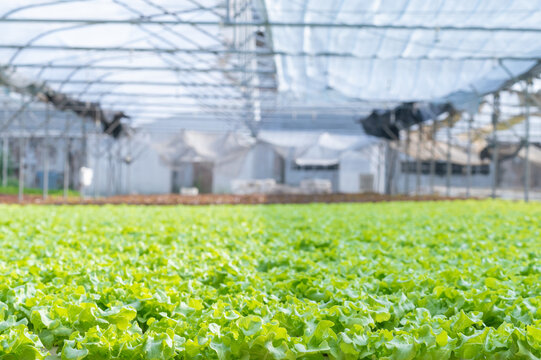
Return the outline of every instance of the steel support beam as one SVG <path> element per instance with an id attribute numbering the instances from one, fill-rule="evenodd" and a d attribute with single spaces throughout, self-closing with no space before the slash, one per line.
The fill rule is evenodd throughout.
<path id="1" fill-rule="evenodd" d="M 199 99 L 218 100 L 244 100 L 244 98 L 240 96 L 236 95 L 215 95 L 213 94 L 207 95 L 203 93 L 201 94 L 194 94 L 190 93 L 186 94 L 158 93 L 140 93 L 118 92 L 89 91 L 88 91 L 84 93 L 85 96 L 94 97 L 98 97 L 102 98 L 107 97 L 132 97 L 155 98 L 168 98 L 172 99 L 189 98 Z M 63 91 L 63 94 L 72 95 L 78 95 L 81 93 L 72 91 Z M 272 96 L 260 96 L 261 99 L 273 100 L 276 98 Z"/>
<path id="2" fill-rule="evenodd" d="M 498 27 L 476 26 L 459 26 L 443 25 L 439 26 L 419 25 L 408 25 L 386 24 L 362 23 L 310 22 L 280 22 L 258 21 L 243 21 L 227 22 L 212 20 L 155 20 L 143 17 L 134 19 L 107 19 L 61 18 L 0 18 L 0 23 L 31 23 L 54 24 L 78 24 L 95 25 L 108 24 L 131 25 L 154 25 L 161 26 L 165 25 L 216 26 L 247 27 L 286 27 L 331 28 L 375 29 L 388 30 L 421 30 L 434 32 L 435 30 L 442 31 L 459 31 L 470 32 L 474 31 L 483 32 L 508 32 L 521 33 L 530 32 L 537 33 L 541 32 L 541 28 L 523 27 Z"/>
<path id="3" fill-rule="evenodd" d="M 158 81 L 97 81 L 91 85 L 104 85 L 119 86 L 124 85 L 147 86 L 154 86 L 191 87 L 200 87 L 223 88 L 229 88 L 250 87 L 252 90 L 254 87 L 248 84 L 225 84 L 203 83 L 162 82 Z M 56 83 L 71 85 L 69 84 L 84 85 L 88 85 L 90 81 L 82 80 L 71 80 L 67 82 L 61 79 L 49 79 L 45 81 L 49 84 L 58 84 Z M 276 87 L 270 87 L 258 86 L 257 89 L 262 90 L 266 90 L 277 91 Z"/>
<path id="4" fill-rule="evenodd" d="M 84 69 L 110 71 L 149 71 L 153 72 L 168 71 L 176 72 L 201 73 L 217 72 L 218 73 L 241 73 L 245 71 L 245 69 L 239 68 L 220 68 L 218 67 L 214 68 L 210 67 L 204 68 L 195 67 L 157 66 L 136 66 L 104 65 L 90 65 Z M 15 68 L 37 68 L 41 69 L 45 67 L 48 69 L 80 69 L 82 65 L 68 64 L 50 64 L 28 63 L 18 64 L 12 66 Z M 264 75 L 276 75 L 275 71 L 267 70 L 257 70 L 252 73 Z"/>
<path id="5" fill-rule="evenodd" d="M 175 54 L 181 53 L 190 54 L 211 54 L 215 55 L 226 54 L 251 55 L 264 57 L 269 56 L 314 57 L 335 57 L 350 58 L 364 60 L 411 60 L 440 61 L 444 60 L 449 61 L 457 61 L 461 62 L 465 60 L 478 61 L 510 60 L 519 61 L 539 61 L 541 57 L 523 56 L 487 56 L 483 55 L 453 56 L 431 56 L 427 55 L 419 56 L 359 56 L 350 52 L 306 52 L 302 51 L 298 52 L 268 51 L 228 49 L 168 48 L 156 48 L 144 47 L 140 48 L 118 47 L 95 47 L 73 46 L 51 45 L 0 44 L 0 49 L 26 50 L 47 51 L 72 51 L 95 52 L 121 52 L 132 53 Z"/>

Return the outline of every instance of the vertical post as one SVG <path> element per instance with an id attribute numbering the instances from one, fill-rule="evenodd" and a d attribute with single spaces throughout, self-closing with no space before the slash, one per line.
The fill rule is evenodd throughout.
<path id="1" fill-rule="evenodd" d="M 94 142 L 95 142 L 93 147 L 95 156 L 94 167 L 95 176 L 94 183 L 94 198 L 98 198 L 98 190 L 100 179 L 99 175 L 100 175 L 99 161 L 100 155 L 99 153 L 100 143 L 99 135 L 96 133 L 94 137 Z"/>
<path id="2" fill-rule="evenodd" d="M 21 133 L 21 135 L 19 139 L 19 173 L 18 182 L 19 180 L 18 189 L 18 201 L 21 202 L 24 200 L 24 190 L 25 168 L 25 152 L 26 142 L 24 137 Z"/>
<path id="3" fill-rule="evenodd" d="M 406 157 L 405 180 L 404 187 L 405 185 L 404 193 L 408 196 L 410 191 L 409 182 L 410 178 L 409 173 L 410 168 L 409 167 L 410 162 L 409 160 L 410 154 L 409 156 L 410 144 L 410 140 L 411 142 L 410 135 L 410 128 L 408 127 L 406 131 L 406 147 L 405 151 L 406 153 Z"/>
<path id="4" fill-rule="evenodd" d="M 467 166 L 466 171 L 467 169 L 466 177 L 467 175 L 466 188 L 466 197 L 470 198 L 471 194 L 471 185 L 472 169 L 471 162 L 472 140 L 472 130 L 473 116 L 471 113 L 468 120 L 467 137 Z"/>
<path id="5" fill-rule="evenodd" d="M 85 123 L 85 119 L 81 117 L 82 142 L 82 153 L 81 166 L 86 168 L 87 164 L 87 129 Z M 81 201 L 85 199 L 85 187 L 83 183 L 82 178 L 79 178 L 79 184 Z"/>
<path id="6" fill-rule="evenodd" d="M 423 140 L 423 124 L 419 122 L 418 135 L 417 151 L 416 168 L 416 195 L 420 195 L 421 189 L 421 144 Z"/>
<path id="7" fill-rule="evenodd" d="M 24 138 L 23 129 L 23 118 L 25 113 L 24 110 L 19 115 L 20 132 L 19 143 L 19 165 L 18 188 L 18 201 L 21 202 L 24 200 L 24 191 L 25 169 L 25 153 L 26 143 Z M 21 95 L 21 106 L 24 107 L 25 103 L 25 97 Z"/>
<path id="8" fill-rule="evenodd" d="M 112 145 L 109 145 L 108 152 L 109 173 L 110 174 L 108 184 L 108 195 L 111 196 L 112 196 L 113 192 L 113 182 L 114 174 L 112 154 Z"/>
<path id="9" fill-rule="evenodd" d="M 9 157 L 8 159 L 9 145 L 9 138 L 6 134 L 3 138 L 2 145 L 3 146 L 2 153 L 2 186 L 5 187 L 7 186 L 8 169 L 8 165 Z M 4 120 L 7 121 L 9 116 L 8 109 L 8 104 L 7 102 L 8 101 L 4 102 Z"/>
<path id="10" fill-rule="evenodd" d="M 70 170 L 71 172 L 69 160 L 71 148 L 71 140 L 68 136 L 66 139 L 65 150 L 64 168 L 63 189 L 63 196 L 64 200 L 67 200 L 68 196 L 69 185 L 70 177 Z"/>
<path id="11" fill-rule="evenodd" d="M 500 97 L 499 93 L 495 93 L 493 100 L 493 106 L 492 123 L 493 129 L 492 140 L 494 148 L 493 147 L 492 165 L 493 169 L 492 176 L 492 190 L 491 197 L 495 199 L 497 190 L 499 173 L 499 157 L 497 131 L 497 127 L 499 119 L 500 105 Z"/>
<path id="12" fill-rule="evenodd" d="M 430 171 L 430 188 L 431 194 L 435 193 L 434 183 L 435 173 L 435 156 L 436 142 L 437 124 L 437 120 L 434 120 L 433 123 L 432 133 L 431 150 Z"/>
<path id="13" fill-rule="evenodd" d="M 226 12 L 226 20 L 225 18 L 226 24 L 230 24 L 231 22 L 231 12 L 230 5 L 231 7 L 230 0 L 226 0 L 225 2 Z"/>
<path id="14" fill-rule="evenodd" d="M 49 150 L 48 131 L 50 119 L 50 112 L 49 103 L 46 103 L 46 113 L 45 132 L 44 141 L 43 162 L 43 198 L 45 201 L 48 197 L 48 191 L 49 183 L 48 185 L 49 175 Z"/>
<path id="15" fill-rule="evenodd" d="M 392 177 L 392 169 L 391 158 L 392 160 L 390 142 L 389 140 L 385 140 L 385 191 L 384 191 L 386 195 L 391 195 L 392 189 L 391 181 Z"/>
<path id="16" fill-rule="evenodd" d="M 525 154 L 524 181 L 524 201 L 529 202 L 530 178 L 530 165 L 529 158 L 530 136 L 530 103 L 529 92 L 531 84 L 531 80 L 529 80 L 526 85 L 525 90 L 525 131 L 524 144 Z"/>
<path id="17" fill-rule="evenodd" d="M 7 186 L 8 182 L 7 183 L 8 177 L 8 163 L 9 159 L 8 155 L 9 149 L 9 138 L 7 135 L 3 137 L 3 141 L 2 160 L 2 186 L 5 187 Z"/>
<path id="18" fill-rule="evenodd" d="M 123 149 L 121 140 L 118 140 L 117 143 L 118 144 L 117 151 L 118 172 L 116 187 L 116 194 L 122 194 L 123 192 L 122 186 L 123 180 L 122 182 L 123 174 L 122 168 L 123 166 L 122 157 L 122 153 Z"/>
<path id="19" fill-rule="evenodd" d="M 451 138 L 452 114 L 449 114 L 448 118 L 447 119 L 447 142 L 446 175 L 446 194 L 448 197 L 451 196 L 451 176 L 452 172 L 451 153 Z"/>
<path id="20" fill-rule="evenodd" d="M 63 176 L 63 197 L 64 201 L 67 200 L 68 194 L 70 176 L 69 175 L 70 171 L 69 158 L 69 154 L 71 146 L 69 137 L 70 119 L 69 113 L 67 111 L 65 121 L 65 132 L 67 135 L 67 137 L 63 139 L 65 140 L 65 149 L 64 147 L 65 153 L 64 159 Z"/>
<path id="21" fill-rule="evenodd" d="M 382 143 L 379 143 L 377 149 L 377 179 L 375 182 L 375 192 L 380 193 L 381 185 L 381 178 L 382 170 L 381 172 L 382 158 Z"/>
<path id="22" fill-rule="evenodd" d="M 126 173 L 126 191 L 128 195 L 131 195 L 131 173 L 132 153 L 132 143 L 131 136 L 129 136 L 127 142 L 128 140 L 128 153 L 126 159 L 127 159 L 126 166 L 127 164 Z"/>

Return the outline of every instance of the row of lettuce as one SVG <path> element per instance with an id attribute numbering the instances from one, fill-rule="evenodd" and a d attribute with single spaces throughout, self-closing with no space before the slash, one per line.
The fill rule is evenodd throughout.
<path id="1" fill-rule="evenodd" d="M 3 206 L 0 222 L 0 358 L 5 359 L 395 359 L 541 359 L 541 245 L 537 220 L 541 214 L 541 205 L 499 202 L 450 202 L 446 203 L 420 203 L 358 204 L 246 207 L 17 207 Z"/>

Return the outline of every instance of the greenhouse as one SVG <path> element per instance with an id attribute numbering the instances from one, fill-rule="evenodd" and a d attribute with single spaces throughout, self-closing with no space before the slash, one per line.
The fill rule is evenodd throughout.
<path id="1" fill-rule="evenodd" d="M 541 2 L 508 0 L 451 1 L 377 0 L 4 0 L 0 2 L 0 215 L 0 359 L 541 359 L 541 244 L 539 223 L 541 191 Z"/>

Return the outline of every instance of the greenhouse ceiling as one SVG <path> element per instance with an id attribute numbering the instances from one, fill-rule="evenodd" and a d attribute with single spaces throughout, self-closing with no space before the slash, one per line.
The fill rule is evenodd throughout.
<path id="1" fill-rule="evenodd" d="M 109 118 L 109 126 L 120 118 L 129 118 L 133 125 L 148 124 L 158 127 L 165 122 L 183 128 L 186 123 L 199 122 L 215 128 L 217 120 L 235 129 L 263 126 L 310 127 L 312 118 L 321 127 L 359 128 L 356 120 L 375 109 L 390 108 L 404 102 L 451 103 L 457 110 L 476 111 L 482 97 L 520 80 L 538 76 L 541 56 L 541 1 L 483 0 L 444 0 L 432 1 L 410 0 L 333 0 L 62 0 L 3 0 L 0 4 L 0 82 L 13 92 L 25 95 L 23 101 L 51 101 L 58 109 L 70 105 L 84 108 L 80 115 Z M 91 112 L 86 104 L 95 104 Z"/>

